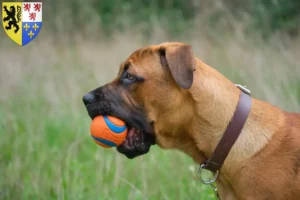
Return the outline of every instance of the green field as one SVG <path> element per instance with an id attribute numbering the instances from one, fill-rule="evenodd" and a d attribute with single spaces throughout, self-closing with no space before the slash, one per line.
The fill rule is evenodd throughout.
<path id="1" fill-rule="evenodd" d="M 36 39 L 25 47 L 18 47 L 0 30 L 0 151 L 0 199 L 11 200 L 86 199 L 90 200 L 115 199 L 177 199 L 214 199 L 213 194 L 208 186 L 202 185 L 197 178 L 198 165 L 183 153 L 173 150 L 165 151 L 154 145 L 147 155 L 131 160 L 120 154 L 114 149 L 105 149 L 98 146 L 93 142 L 89 134 L 90 120 L 81 100 L 82 96 L 89 91 L 109 81 L 116 76 L 119 64 L 134 50 L 146 45 L 175 40 L 192 44 L 195 55 L 221 72 L 234 82 L 248 86 L 252 91 L 253 96 L 272 103 L 288 111 L 300 112 L 300 37 L 290 38 L 276 35 L 266 42 L 259 37 L 249 37 L 241 32 L 238 23 L 233 31 L 228 34 L 219 33 L 217 39 L 206 35 L 205 27 L 200 25 L 187 35 L 169 36 L 164 31 L 162 26 L 156 25 L 146 41 L 135 29 L 113 34 L 109 41 L 96 34 L 91 34 L 92 30 L 70 37 L 66 34 L 50 35 L 46 25 Z"/>

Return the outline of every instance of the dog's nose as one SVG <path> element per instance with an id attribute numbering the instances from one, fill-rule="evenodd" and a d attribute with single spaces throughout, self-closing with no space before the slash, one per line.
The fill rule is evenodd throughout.
<path id="1" fill-rule="evenodd" d="M 86 93 L 88 94 L 84 95 L 82 99 L 85 105 L 91 104 L 94 100 L 95 98 L 95 94 L 93 92 L 89 92 L 91 93 Z"/>

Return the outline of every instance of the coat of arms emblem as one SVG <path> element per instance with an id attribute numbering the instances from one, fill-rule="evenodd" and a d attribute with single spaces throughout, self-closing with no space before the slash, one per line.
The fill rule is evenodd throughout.
<path id="1" fill-rule="evenodd" d="M 37 37 L 40 31 L 42 26 L 42 2 L 2 2 L 2 21 L 3 27 L 8 36 L 15 42 L 20 45 L 23 46 L 27 44 Z"/>

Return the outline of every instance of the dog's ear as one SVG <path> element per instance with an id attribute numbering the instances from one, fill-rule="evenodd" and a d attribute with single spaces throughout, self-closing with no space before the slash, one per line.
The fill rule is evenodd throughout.
<path id="1" fill-rule="evenodd" d="M 167 65 L 170 71 L 172 76 L 175 80 L 178 85 L 183 88 L 186 89 L 190 88 L 193 82 L 193 73 L 195 70 L 195 59 L 190 45 L 184 45 L 186 44 L 182 45 L 171 45 L 160 49 L 161 64 L 164 65 L 162 66 Z"/>

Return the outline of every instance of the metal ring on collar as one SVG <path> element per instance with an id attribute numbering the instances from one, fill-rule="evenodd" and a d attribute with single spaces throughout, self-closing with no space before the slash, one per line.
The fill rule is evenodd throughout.
<path id="1" fill-rule="evenodd" d="M 209 185 L 215 182 L 219 174 L 219 170 L 215 171 L 217 172 L 215 173 L 213 178 L 209 180 L 204 180 L 201 175 L 202 173 L 203 168 L 204 170 L 204 164 L 201 164 L 198 171 L 198 177 L 200 181 L 204 184 Z"/>

